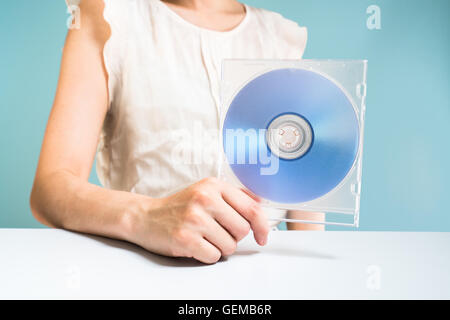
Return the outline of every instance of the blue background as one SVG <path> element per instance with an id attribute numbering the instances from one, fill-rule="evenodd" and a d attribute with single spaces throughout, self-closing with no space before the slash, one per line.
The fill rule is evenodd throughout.
<path id="1" fill-rule="evenodd" d="M 447 16 L 450 11 L 450 0 L 369 0 L 286 0 L 280 1 L 247 0 L 248 5 L 274 10 L 308 28 L 309 39 L 304 58 L 340 58 L 369 59 L 368 88 L 361 211 L 361 230 L 389 230 L 450 231 L 450 211 L 448 207 L 450 172 L 450 111 L 449 94 L 450 64 L 449 55 L 450 23 Z M 66 32 L 67 15 L 64 0 L 15 0 L 1 2 L 0 7 L 0 131 L 0 227 L 42 227 L 30 214 L 28 199 L 46 123 L 56 88 L 60 58 Z M 368 30 L 366 8 L 373 3 L 381 8 L 381 30 Z M 93 173 L 90 181 L 98 182 Z"/>

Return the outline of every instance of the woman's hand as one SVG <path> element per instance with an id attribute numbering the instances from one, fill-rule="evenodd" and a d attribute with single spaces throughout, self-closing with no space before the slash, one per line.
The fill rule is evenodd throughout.
<path id="1" fill-rule="evenodd" d="M 149 204 L 143 213 L 133 214 L 132 221 L 128 240 L 141 246 L 150 251 L 170 256 L 181 257 L 192 257 L 204 263 L 215 263 L 223 256 L 227 256 L 234 253 L 238 241 L 245 237 L 252 228 L 256 242 L 261 245 L 266 245 L 269 227 L 264 213 L 256 200 L 243 191 L 215 178 L 207 178 L 167 198 L 149 200 Z"/>

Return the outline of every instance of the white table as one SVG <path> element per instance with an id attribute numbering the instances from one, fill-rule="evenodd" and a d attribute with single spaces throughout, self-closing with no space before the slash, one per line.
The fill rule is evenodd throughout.
<path id="1" fill-rule="evenodd" d="M 270 233 L 269 244 L 263 248 L 257 246 L 250 235 L 241 242 L 235 255 L 214 265 L 204 265 L 188 259 L 176 259 L 157 256 L 129 243 L 59 230 L 41 229 L 0 229 L 0 298 L 58 298 L 63 299 L 74 298 L 217 299 L 340 299 L 445 298 L 450 299 L 450 233 L 345 232 L 310 232 L 278 231 Z"/>

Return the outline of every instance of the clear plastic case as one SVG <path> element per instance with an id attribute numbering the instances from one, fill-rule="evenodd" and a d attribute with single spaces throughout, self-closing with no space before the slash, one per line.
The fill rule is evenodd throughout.
<path id="1" fill-rule="evenodd" d="M 318 223 L 351 226 L 358 227 L 359 223 L 362 165 L 363 142 L 366 88 L 367 60 L 224 60 L 222 67 L 221 92 L 221 131 L 221 141 L 223 141 L 223 124 L 231 103 L 239 91 L 253 79 L 269 71 L 286 68 L 295 68 L 313 71 L 333 81 L 346 95 L 352 104 L 359 123 L 359 144 L 357 154 L 352 167 L 342 181 L 332 190 L 319 198 L 307 202 L 288 204 L 275 202 L 264 199 L 263 205 L 269 207 L 290 210 L 302 210 L 316 212 L 334 213 L 347 216 L 341 220 L 332 221 L 328 219 L 320 222 L 300 220 L 277 219 L 281 221 L 308 223 Z M 233 172 L 228 162 L 223 147 L 222 149 L 219 172 L 221 178 L 240 187 L 246 188 Z"/>

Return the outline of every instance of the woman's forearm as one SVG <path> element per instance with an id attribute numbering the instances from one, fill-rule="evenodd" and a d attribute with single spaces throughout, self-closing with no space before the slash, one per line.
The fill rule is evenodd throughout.
<path id="1" fill-rule="evenodd" d="M 263 210 L 255 200 L 246 193 L 216 178 L 206 178 L 168 197 L 154 199 L 132 193 L 108 190 L 88 183 L 70 172 L 59 171 L 49 175 L 37 176 L 31 197 L 31 205 L 34 215 L 40 220 L 51 226 L 124 240 L 134 243 L 152 252 L 164 255 L 180 257 L 191 257 L 206 263 L 215 263 L 223 256 L 232 255 L 236 249 L 237 242 L 243 239 L 251 229 L 258 244 L 266 245 L 269 228 Z"/>
<path id="2" fill-rule="evenodd" d="M 66 171 L 57 171 L 42 177 L 37 177 L 30 198 L 31 209 L 35 217 L 41 222 L 49 226 L 87 233 L 105 236 L 123 240 L 129 240 L 133 225 L 133 217 L 147 209 L 146 205 L 150 206 L 152 199 L 141 195 L 125 192 L 106 189 L 89 183 Z"/>

